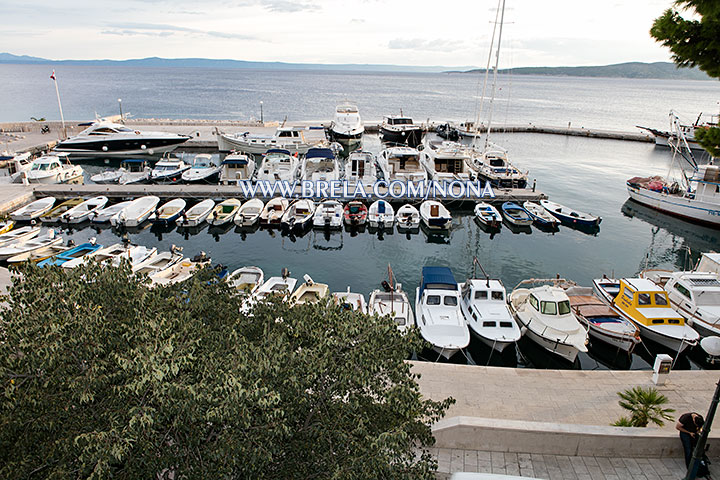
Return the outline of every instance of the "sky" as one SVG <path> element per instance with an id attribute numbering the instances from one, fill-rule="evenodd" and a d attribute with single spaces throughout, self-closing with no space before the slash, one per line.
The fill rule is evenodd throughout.
<path id="1" fill-rule="evenodd" d="M 335 63 L 464 66 L 485 66 L 498 0 L 169 0 L 75 1 L 0 0 L 0 51 L 53 59 L 124 59 L 149 57 L 180 58 L 224 58 L 238 60 L 331 64 Z M 652 21 L 671 5 L 671 0 L 618 1 L 561 0 L 507 0 L 500 67 L 601 65 L 631 61 L 670 61 L 670 53 L 648 36 Z"/>

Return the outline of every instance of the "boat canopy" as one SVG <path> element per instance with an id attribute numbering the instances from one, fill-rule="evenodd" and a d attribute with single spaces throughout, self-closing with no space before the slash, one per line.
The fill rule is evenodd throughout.
<path id="1" fill-rule="evenodd" d="M 238 165 L 243 166 L 248 164 L 248 159 L 227 159 L 222 162 L 223 165 Z"/>
<path id="2" fill-rule="evenodd" d="M 335 156 L 331 149 L 327 148 L 310 148 L 306 154 L 306 158 L 326 158 L 330 159 L 335 158 Z"/>
<path id="3" fill-rule="evenodd" d="M 125 159 L 121 162 L 127 164 L 142 164 L 146 163 L 146 160 L 142 159 Z"/>
<path id="4" fill-rule="evenodd" d="M 451 270 L 447 267 L 423 267 L 422 272 L 422 280 L 420 292 L 421 296 L 426 288 L 449 290 L 457 290 L 457 283 Z"/>
<path id="5" fill-rule="evenodd" d="M 288 150 L 282 149 L 268 149 L 265 155 L 274 153 L 279 154 L 290 155 L 290 153 Z"/>

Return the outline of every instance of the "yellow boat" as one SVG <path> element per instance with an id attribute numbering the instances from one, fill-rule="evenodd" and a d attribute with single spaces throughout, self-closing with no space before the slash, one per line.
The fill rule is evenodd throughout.
<path id="1" fill-rule="evenodd" d="M 0 234 L 3 234 L 9 232 L 15 225 L 15 221 L 13 220 L 8 220 L 0 222 Z"/>

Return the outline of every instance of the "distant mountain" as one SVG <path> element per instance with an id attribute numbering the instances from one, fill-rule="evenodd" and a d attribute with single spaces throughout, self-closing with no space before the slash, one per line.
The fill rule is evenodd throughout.
<path id="1" fill-rule="evenodd" d="M 188 58 L 172 59 L 154 57 L 138 59 L 120 60 L 53 60 L 28 56 L 19 56 L 8 53 L 0 53 L 0 64 L 42 64 L 65 65 L 98 66 L 170 67 L 233 69 L 271 69 L 294 70 L 331 70 L 379 72 L 442 72 L 452 68 L 458 70 L 464 70 L 473 67 L 421 66 L 412 66 L 369 64 L 312 64 L 273 62 L 259 62 L 223 59 Z"/>
<path id="2" fill-rule="evenodd" d="M 643 78 L 662 79 L 679 79 L 712 80 L 708 75 L 696 68 L 679 68 L 670 62 L 657 62 L 651 63 L 630 62 L 601 66 L 557 67 L 528 67 L 500 70 L 499 73 L 511 73 L 515 75 L 535 75 L 558 76 L 593 77 Z M 478 68 L 460 73 L 476 73 L 485 71 Z"/>

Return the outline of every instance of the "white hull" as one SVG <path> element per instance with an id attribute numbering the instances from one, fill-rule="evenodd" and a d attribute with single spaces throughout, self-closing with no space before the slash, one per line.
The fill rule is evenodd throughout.
<path id="1" fill-rule="evenodd" d="M 260 155 L 265 153 L 269 149 L 281 149 L 289 151 L 292 154 L 296 153 L 301 154 L 306 154 L 310 147 L 310 144 L 301 142 L 295 143 L 283 143 L 279 141 L 272 141 L 268 139 L 246 140 L 230 136 L 225 134 L 218 135 L 218 149 L 222 152 L 229 152 L 234 150 L 238 150 L 247 153 Z"/>
<path id="2" fill-rule="evenodd" d="M 37 176 L 32 176 L 32 178 L 29 174 L 27 178 L 29 183 L 34 184 L 57 184 L 70 183 L 81 180 L 83 178 L 82 171 L 78 172 L 62 173 L 57 173 L 46 176 L 41 177 Z"/>
<path id="3" fill-rule="evenodd" d="M 628 192 L 631 198 L 637 202 L 649 207 L 663 212 L 690 220 L 698 221 L 715 226 L 720 226 L 720 204 L 707 202 L 677 195 L 671 195 L 642 188 L 644 189 L 627 186 Z"/>
<path id="4" fill-rule="evenodd" d="M 529 328 L 520 321 L 525 335 L 531 340 L 551 353 L 555 354 L 572 363 L 574 362 L 579 352 L 579 351 L 575 346 L 544 337 L 538 333 Z"/>
<path id="5" fill-rule="evenodd" d="M 473 337 L 474 337 L 490 348 L 498 352 L 498 353 L 502 353 L 505 349 L 515 343 L 514 341 L 504 340 L 496 340 L 482 335 L 472 328 L 470 328 L 470 331 Z"/>

